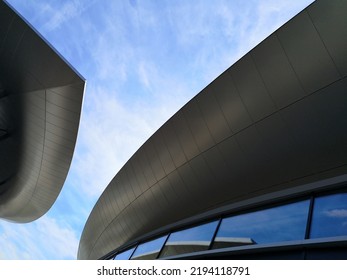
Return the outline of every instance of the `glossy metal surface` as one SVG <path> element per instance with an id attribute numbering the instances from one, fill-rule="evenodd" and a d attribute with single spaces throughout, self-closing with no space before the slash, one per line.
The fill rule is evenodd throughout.
<path id="1" fill-rule="evenodd" d="M 130 159 L 113 179 L 99 199 L 88 219 L 81 238 L 78 255 L 78 259 L 96 259 L 135 241 L 140 237 L 203 212 L 225 205 L 268 194 L 347 173 L 347 22 L 347 1 L 319 1 L 315 2 L 279 29 L 228 69 L 181 109 L 152 136 Z"/>
<path id="2" fill-rule="evenodd" d="M 18 222 L 28 222 L 38 218 L 48 211 L 56 199 L 63 185 L 69 169 L 75 145 L 79 123 L 85 83 L 84 79 L 74 70 L 68 64 L 37 32 L 11 8 L 4 1 L 0 1 L 0 151 L 0 218 Z"/>

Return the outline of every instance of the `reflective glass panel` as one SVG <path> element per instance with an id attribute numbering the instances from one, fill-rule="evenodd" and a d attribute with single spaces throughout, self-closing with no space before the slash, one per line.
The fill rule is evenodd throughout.
<path id="1" fill-rule="evenodd" d="M 316 198 L 314 204 L 312 220 L 310 238 L 330 237 L 347 235 L 347 193 L 340 193 L 342 194 L 337 194 L 321 197 Z"/>
<path id="2" fill-rule="evenodd" d="M 306 226 L 309 208 L 309 200 L 308 200 L 253 212 L 223 219 L 213 244 L 213 249 L 245 245 L 270 243 L 284 241 L 299 240 L 303 240 L 305 237 Z"/>
<path id="3" fill-rule="evenodd" d="M 218 223 L 218 220 L 210 223 L 205 224 L 179 231 L 171 233 L 160 256 L 161 257 L 165 257 L 187 253 L 195 252 L 197 251 L 208 250 L 215 231 Z"/>
<path id="4" fill-rule="evenodd" d="M 144 260 L 156 259 L 167 237 L 168 236 L 165 236 L 158 238 L 148 242 L 140 244 L 136 249 L 131 259 Z"/>
<path id="5" fill-rule="evenodd" d="M 133 252 L 135 248 L 132 248 L 116 255 L 114 258 L 114 260 L 129 260 L 129 259 Z"/>

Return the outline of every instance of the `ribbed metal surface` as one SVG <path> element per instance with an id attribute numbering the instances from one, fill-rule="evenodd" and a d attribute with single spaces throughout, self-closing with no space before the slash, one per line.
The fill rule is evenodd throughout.
<path id="1" fill-rule="evenodd" d="M 86 223 L 80 242 L 78 259 L 96 259 L 141 236 L 165 226 L 226 204 L 287 188 L 290 182 L 292 187 L 297 182 L 309 182 L 347 173 L 347 58 L 347 1 L 321 1 L 315 2 L 266 39 L 221 75 L 181 109 L 150 138 L 131 158 L 114 178 L 99 199 Z"/>
<path id="2" fill-rule="evenodd" d="M 0 129 L 7 131 L 0 138 L 0 217 L 6 219 L 18 222 L 28 222 L 36 219 L 48 211 L 56 199 L 63 185 L 69 169 L 75 145 L 79 123 L 85 83 L 84 79 L 80 76 L 18 15 L 5 2 L 0 1 L 0 81 L 1 86 L 0 101 Z"/>

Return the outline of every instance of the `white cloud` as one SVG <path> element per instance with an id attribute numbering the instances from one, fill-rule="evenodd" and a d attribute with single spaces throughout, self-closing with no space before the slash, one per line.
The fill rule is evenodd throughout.
<path id="1" fill-rule="evenodd" d="M 40 219 L 29 224 L 14 224 L 6 222 L 2 222 L 0 225 L 0 245 L 1 251 L 0 258 L 3 259 L 75 259 L 77 255 L 78 241 L 76 234 L 66 223 L 62 223 L 53 218 L 51 218 L 46 215 Z"/>
<path id="2" fill-rule="evenodd" d="M 138 72 L 139 78 L 142 83 L 146 88 L 150 88 L 151 82 L 150 83 L 151 72 L 153 72 L 151 68 L 148 63 L 142 62 L 140 64 L 139 62 Z"/>
<path id="3" fill-rule="evenodd" d="M 92 5 L 94 4 L 95 0 L 86 2 L 79 0 L 71 0 L 73 1 L 59 2 L 59 7 L 51 6 L 46 2 L 39 6 L 41 12 L 50 14 L 49 20 L 43 25 L 43 29 L 47 31 L 51 31 L 61 27 L 61 25 L 69 21 L 74 18 L 79 16 Z"/>
<path id="4" fill-rule="evenodd" d="M 121 39 L 117 40 L 114 39 L 114 33 L 105 31 L 98 36 L 95 42 L 91 43 L 90 49 L 91 57 L 94 61 L 97 67 L 95 73 L 98 79 L 105 81 L 115 79 L 123 82 L 127 79 L 129 68 L 129 63 L 132 59 L 131 48 L 126 47 L 126 42 L 119 44 Z"/>
<path id="5" fill-rule="evenodd" d="M 347 218 L 347 209 L 332 209 L 334 210 L 325 211 L 324 214 L 329 217 L 340 218 Z"/>

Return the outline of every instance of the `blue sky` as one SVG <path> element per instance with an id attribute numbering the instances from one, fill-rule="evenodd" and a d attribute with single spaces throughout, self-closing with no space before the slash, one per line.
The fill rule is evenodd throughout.
<path id="1" fill-rule="evenodd" d="M 171 116 L 182 106 L 226 69 L 280 26 L 312 2 L 311 0 L 226 0 L 162 1 L 138 0 L 120 1 L 82 0 L 7 0 L 10 4 L 54 46 L 87 81 L 85 96 L 77 143 L 71 167 L 63 189 L 56 202 L 46 215 L 29 224 L 16 224 L 0 220 L 0 259 L 76 259 L 79 241 L 86 219 L 103 190 L 118 171 L 138 148 Z"/>

